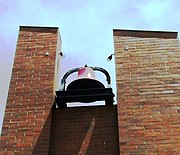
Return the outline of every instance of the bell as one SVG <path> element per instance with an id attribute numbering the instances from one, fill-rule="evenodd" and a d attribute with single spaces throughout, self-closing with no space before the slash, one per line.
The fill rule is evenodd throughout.
<path id="1" fill-rule="evenodd" d="M 95 74 L 92 68 L 88 67 L 85 64 L 85 67 L 83 67 L 78 70 L 78 74 L 77 79 L 73 81 L 68 85 L 66 90 L 84 89 L 101 88 L 105 88 L 103 84 L 97 80 L 96 79 Z"/>
<path id="2" fill-rule="evenodd" d="M 67 107 L 67 104 L 65 103 L 76 102 L 80 102 L 87 103 L 92 102 L 105 100 L 105 105 L 113 105 L 113 99 L 114 95 L 112 91 L 112 88 L 109 87 L 110 85 L 110 78 L 109 74 L 105 69 L 98 67 L 89 67 L 86 65 L 83 67 L 79 68 L 75 68 L 66 72 L 61 81 L 61 86 L 62 86 L 59 91 L 56 91 L 56 104 L 60 107 Z M 97 71 L 99 71 L 105 74 L 106 75 L 108 87 L 106 88 L 105 87 L 101 82 L 97 80 L 95 75 L 94 70 Z M 77 77 L 74 81 L 72 81 L 66 88 L 65 86 L 67 77 L 74 72 L 78 72 Z"/>

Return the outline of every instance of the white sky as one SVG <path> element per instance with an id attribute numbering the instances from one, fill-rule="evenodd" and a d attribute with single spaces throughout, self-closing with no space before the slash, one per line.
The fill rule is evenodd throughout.
<path id="1" fill-rule="evenodd" d="M 108 62 L 106 60 L 107 56 L 114 52 L 113 43 L 113 28 L 122 29 L 156 30 L 164 30 L 180 32 L 180 12 L 179 8 L 180 4 L 180 0 L 133 0 L 129 1 L 125 0 L 68 0 L 15 0 L 7 0 L 5 1 L 1 0 L 0 5 L 0 74 L 0 134 L 3 119 L 9 84 L 16 45 L 19 28 L 19 26 L 46 26 L 59 27 L 62 40 L 62 49 L 66 56 L 62 62 L 62 72 L 63 74 L 69 69 L 76 67 L 84 66 L 84 64 L 88 64 L 90 66 L 99 66 L 105 68 L 111 74 L 113 87 L 115 90 L 115 80 L 114 61 Z"/>

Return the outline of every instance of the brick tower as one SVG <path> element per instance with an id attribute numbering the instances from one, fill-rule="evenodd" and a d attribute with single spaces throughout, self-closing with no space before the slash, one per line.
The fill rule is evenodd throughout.
<path id="1" fill-rule="evenodd" d="M 119 136 L 120 154 L 126 154 L 180 154 L 180 47 L 176 32 L 142 31 L 120 30 L 114 30 L 114 42 L 115 50 L 116 70 L 116 74 L 118 94 Z"/>
<path id="2" fill-rule="evenodd" d="M 50 27 L 35 27 L 21 26 L 20 28 L 15 57 L 11 80 L 10 84 L 8 97 L 2 131 L 2 135 L 0 145 L 0 154 L 8 155 L 15 154 L 44 154 L 42 155 L 48 154 L 49 136 L 51 120 L 51 108 L 54 101 L 54 90 L 57 88 L 56 83 L 57 79 L 55 78 L 58 71 L 58 59 L 61 46 L 61 41 L 58 32 L 58 28 Z"/>

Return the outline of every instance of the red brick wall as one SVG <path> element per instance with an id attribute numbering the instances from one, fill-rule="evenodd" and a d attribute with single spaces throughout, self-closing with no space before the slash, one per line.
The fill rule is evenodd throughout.
<path id="1" fill-rule="evenodd" d="M 114 30 L 114 42 L 115 50 L 116 70 L 116 74 L 118 94 L 118 115 L 120 142 L 120 154 L 180 154 L 180 46 L 176 32 L 164 32 L 142 31 Z"/>
<path id="2" fill-rule="evenodd" d="M 58 37 L 58 28 L 38 27 L 20 27 L 20 29 L 14 63 L 10 85 L 9 92 L 5 114 L 3 125 L 1 141 L 0 142 L 0 154 L 8 155 L 15 154 L 21 154 L 25 155 L 32 154 L 48 154 L 49 142 L 49 136 L 51 120 L 51 107 L 53 103 L 54 99 L 54 92 L 55 80 L 54 82 L 56 61 L 57 45 L 59 40 Z M 50 52 L 48 56 L 44 56 L 46 52 Z"/>
<path id="3" fill-rule="evenodd" d="M 86 107 L 62 108 L 57 109 L 53 109 L 52 116 L 51 130 L 50 145 L 50 154 L 57 155 L 96 155 L 115 155 L 119 154 L 118 135 L 118 127 L 117 110 L 117 106 L 116 105 L 112 106 L 108 106 Z"/>

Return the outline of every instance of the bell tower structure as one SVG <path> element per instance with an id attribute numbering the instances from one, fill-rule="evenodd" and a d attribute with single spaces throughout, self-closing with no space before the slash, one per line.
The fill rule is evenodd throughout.
<path id="1" fill-rule="evenodd" d="M 61 56 L 61 40 L 58 27 L 43 27 L 21 26 L 20 28 L 11 80 L 3 125 L 2 134 L 0 138 L 0 155 L 12 155 L 16 154 L 21 155 L 67 155 L 104 154 L 108 155 L 129 154 L 180 154 L 180 81 L 180 47 L 177 32 L 157 31 L 123 30 L 113 30 L 115 52 L 110 56 L 115 55 L 117 94 L 118 101 L 117 105 L 109 104 L 113 102 L 106 101 L 108 106 L 101 106 L 63 107 L 56 108 L 53 106 L 55 101 L 60 105 L 62 101 L 71 102 L 71 97 L 66 94 L 68 89 L 69 93 L 79 86 L 81 88 L 87 86 L 78 84 L 85 80 L 80 78 L 68 85 L 65 90 L 65 83 L 67 76 L 72 72 L 67 72 L 61 82 L 63 90 L 59 95 L 59 85 L 58 72 L 59 60 Z M 83 89 L 79 89 L 80 91 L 75 101 L 87 103 L 81 96 L 86 97 L 89 95 L 81 93 Z M 80 73 L 97 68 L 87 68 L 86 65 L 84 69 L 76 68 L 72 71 L 80 71 Z M 92 98 L 98 96 L 98 91 L 96 95 L 93 90 L 93 96 L 88 96 L 92 101 L 97 101 Z M 109 93 L 103 93 L 99 100 L 105 99 Z M 110 98 L 113 99 L 113 95 L 110 91 Z M 63 93 L 67 95 L 63 101 Z M 106 82 L 110 83 L 109 75 Z M 86 82 L 91 79 L 85 79 Z"/>

